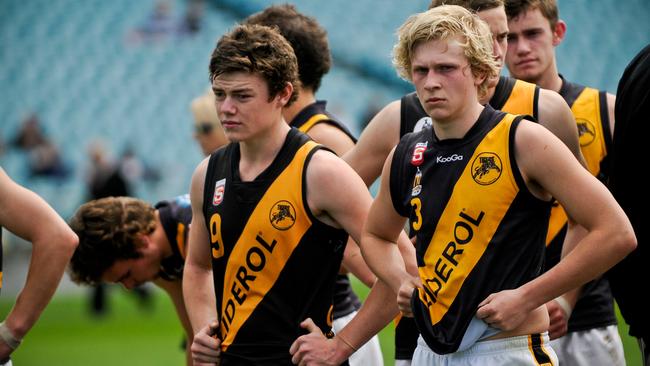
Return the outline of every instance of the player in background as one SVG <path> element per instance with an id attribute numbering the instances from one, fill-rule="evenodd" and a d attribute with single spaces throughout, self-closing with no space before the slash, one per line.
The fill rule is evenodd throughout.
<path id="1" fill-rule="evenodd" d="M 571 108 L 578 127 L 581 149 L 589 171 L 603 182 L 607 184 L 609 169 L 608 164 L 614 126 L 615 95 L 568 81 L 558 72 L 555 49 L 563 41 L 568 26 L 560 19 L 557 3 L 553 0 L 505 0 L 508 19 L 508 49 L 505 60 L 511 76 L 559 93 Z M 547 303 L 551 323 L 549 334 L 560 363 L 574 365 L 625 365 L 625 360 L 622 342 L 619 335 L 612 294 L 607 280 L 602 276 L 581 287 Z M 545 267 L 550 268 L 559 262 L 567 229 L 567 216 L 561 206 L 557 204 L 553 207 L 546 241 L 547 245 Z"/>

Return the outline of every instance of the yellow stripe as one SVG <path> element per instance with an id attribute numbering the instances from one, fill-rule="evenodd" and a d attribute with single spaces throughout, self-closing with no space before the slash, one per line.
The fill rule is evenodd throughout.
<path id="1" fill-rule="evenodd" d="M 533 116 L 534 108 L 535 84 L 525 82 L 521 80 L 516 80 L 514 87 L 508 99 L 504 104 L 501 110 L 508 113 Z"/>
<path id="2" fill-rule="evenodd" d="M 393 319 L 393 322 L 394 326 L 397 326 L 401 320 L 403 316 L 401 312 Z"/>
<path id="3" fill-rule="evenodd" d="M 316 114 L 311 117 L 306 123 L 299 127 L 299 130 L 304 133 L 306 133 L 316 124 L 323 121 L 329 120 L 328 116 L 324 114 Z"/>
<path id="4" fill-rule="evenodd" d="M 184 232 L 185 234 L 185 226 L 184 224 L 179 222 L 177 226 L 177 234 L 176 239 L 180 253 L 183 258 L 186 258 L 185 247 L 186 246 Z"/>
<path id="5" fill-rule="evenodd" d="M 310 140 L 298 150 L 291 162 L 272 184 L 260 200 L 258 205 L 252 213 L 230 255 L 225 272 L 222 302 L 222 310 L 220 326 L 222 345 L 224 351 L 232 344 L 238 332 L 277 280 L 281 271 L 294 250 L 311 225 L 311 221 L 304 208 L 306 203 L 302 201 L 302 174 L 306 156 L 317 144 Z M 286 230 L 277 230 L 271 225 L 269 215 L 276 203 L 281 200 L 287 200 L 295 207 L 295 224 Z M 249 288 L 246 292 L 244 301 L 240 304 L 233 292 L 233 287 L 238 291 L 243 289 L 237 275 L 242 267 L 247 268 L 247 274 L 255 276 L 254 281 L 246 282 Z M 247 258 L 255 262 L 256 267 L 262 263 L 259 253 L 265 253 L 265 267 L 257 271 L 251 270 L 247 264 Z M 257 239 L 258 235 L 268 242 L 277 241 L 271 253 L 260 245 Z M 256 248 L 256 255 L 249 256 L 251 248 Z M 239 293 L 240 300 L 244 294 Z M 230 301 L 234 306 L 227 305 Z"/>
<path id="6" fill-rule="evenodd" d="M 483 255 L 518 191 L 518 187 L 512 173 L 509 158 L 509 129 L 515 116 L 507 115 L 493 130 L 489 132 L 476 149 L 473 156 L 469 159 L 466 167 L 456 184 L 438 223 L 433 237 L 424 256 L 426 266 L 418 268 L 424 285 L 428 288 L 428 292 L 420 288 L 419 295 L 424 304 L 429 304 L 429 312 L 432 325 L 437 324 L 444 316 L 457 296 L 465 280 Z M 491 184 L 479 185 L 472 177 L 472 162 L 483 152 L 495 153 L 501 160 L 501 176 Z M 457 266 L 445 261 L 448 246 L 451 241 L 459 242 L 456 238 L 469 240 L 456 246 L 464 252 L 454 256 Z M 471 225 L 466 222 L 459 224 L 463 217 L 478 218 L 484 213 L 479 227 L 474 227 L 471 235 L 468 229 Z M 447 279 L 444 283 L 440 283 L 441 274 Z M 436 299 L 431 298 L 431 294 L 437 294 Z M 439 279 L 437 284 L 433 279 Z"/>

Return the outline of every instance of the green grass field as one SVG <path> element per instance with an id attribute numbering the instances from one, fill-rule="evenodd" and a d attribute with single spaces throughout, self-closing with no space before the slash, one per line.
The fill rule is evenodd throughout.
<path id="1" fill-rule="evenodd" d="M 181 344 L 183 331 L 177 319 L 172 305 L 164 293 L 155 290 L 152 310 L 146 310 L 140 307 L 135 297 L 128 294 L 120 288 L 115 287 L 110 289 L 109 303 L 111 309 L 108 315 L 99 319 L 91 317 L 87 310 L 87 298 L 79 295 L 57 295 L 44 313 L 40 320 L 25 339 L 23 344 L 15 353 L 13 357 L 15 366 L 34 366 L 38 365 L 63 366 L 91 365 L 96 366 L 136 365 L 148 366 L 184 365 L 184 357 Z M 624 324 L 619 327 L 622 334 L 628 366 L 641 366 L 638 347 L 635 340 L 627 336 L 627 328 Z M 393 365 L 393 336 L 394 330 L 392 324 L 381 332 L 380 339 L 386 365 Z M 0 301 L 0 317 L 4 318 L 12 303 L 6 298 Z M 355 287 L 359 287 L 358 282 L 354 282 Z M 365 289 L 360 289 L 360 293 L 365 293 Z"/>

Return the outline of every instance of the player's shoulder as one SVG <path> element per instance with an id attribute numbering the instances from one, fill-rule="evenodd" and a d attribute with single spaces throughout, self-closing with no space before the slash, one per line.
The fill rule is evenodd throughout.
<path id="1" fill-rule="evenodd" d="M 328 170 L 333 166 L 337 166 L 341 164 L 346 164 L 342 159 L 337 156 L 334 152 L 322 145 L 314 151 L 311 157 L 309 163 L 309 167 L 313 167 L 320 170 Z"/>
<path id="2" fill-rule="evenodd" d="M 557 140 L 549 130 L 542 125 L 524 117 L 520 119 L 520 120 L 516 127 L 514 143 L 516 147 L 524 147 L 527 151 L 534 145 L 536 146 L 541 143 L 542 145 Z"/>
<path id="3" fill-rule="evenodd" d="M 377 125 L 384 126 L 388 124 L 396 124 L 396 122 L 399 122 L 401 107 L 402 103 L 400 99 L 392 101 L 382 108 L 371 120 L 368 126 Z"/>
<path id="4" fill-rule="evenodd" d="M 348 164 L 334 153 L 328 149 L 324 149 L 320 148 L 314 152 L 307 166 L 306 175 L 309 183 L 319 185 L 323 183 L 327 184 L 337 182 L 344 182 L 348 174 L 356 174 Z"/>
<path id="5" fill-rule="evenodd" d="M 376 150 L 378 149 L 382 150 L 388 147 L 392 147 L 398 142 L 400 129 L 401 104 L 401 100 L 394 100 L 382 108 L 370 121 L 363 131 L 359 140 L 358 145 L 367 146 L 366 149 Z"/>
<path id="6" fill-rule="evenodd" d="M 556 108 L 569 108 L 568 105 L 562 96 L 558 93 L 552 90 L 541 88 L 539 90 L 539 103 L 540 107 L 545 107 L 549 109 Z"/>

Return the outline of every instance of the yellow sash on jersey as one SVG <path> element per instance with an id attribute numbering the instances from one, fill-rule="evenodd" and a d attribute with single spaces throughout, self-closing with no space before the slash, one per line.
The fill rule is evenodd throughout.
<path id="1" fill-rule="evenodd" d="M 419 288 L 419 297 L 423 304 L 427 304 L 432 326 L 436 324 L 443 318 L 460 291 L 463 284 L 482 256 L 519 190 L 510 166 L 509 135 L 510 127 L 515 116 L 507 114 L 486 136 L 477 147 L 474 153 L 454 187 L 453 191 L 436 227 L 435 232 L 424 256 L 425 266 L 418 269 L 425 289 Z M 493 154 L 500 158 L 500 176 L 494 181 L 488 184 L 480 184 L 472 177 L 477 173 L 471 166 L 483 154 Z M 454 255 L 455 265 L 444 259 L 446 250 L 449 255 L 449 246 L 452 241 L 456 242 L 456 249 L 463 249 L 462 254 Z M 462 218 L 470 218 L 481 223 L 474 227 Z M 437 295 L 435 299 L 430 297 L 432 293 Z M 443 284 L 440 278 L 446 278 Z M 433 280 L 438 278 L 438 284 Z"/>
<path id="2" fill-rule="evenodd" d="M 299 148 L 291 162 L 270 186 L 250 216 L 228 259 L 225 272 L 223 286 L 220 329 L 222 342 L 222 350 L 225 351 L 233 342 L 239 330 L 251 315 L 277 280 L 282 269 L 312 223 L 304 208 L 306 204 L 302 199 L 302 177 L 305 160 L 310 151 L 319 145 L 310 140 Z M 294 209 L 292 215 L 295 222 L 288 228 L 276 229 L 271 223 L 270 215 L 279 201 L 290 203 Z M 246 282 L 246 286 L 241 285 L 242 267 L 247 275 L 256 276 L 253 281 Z M 260 244 L 260 238 L 273 247 L 272 252 L 265 246 Z M 247 261 L 251 262 L 255 268 L 253 270 Z M 241 305 L 238 301 L 245 297 Z M 264 255 L 263 261 L 260 253 Z"/>

